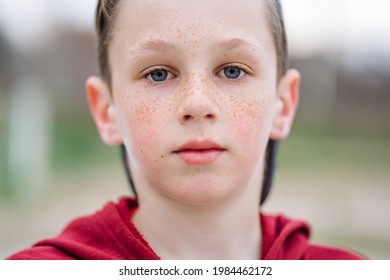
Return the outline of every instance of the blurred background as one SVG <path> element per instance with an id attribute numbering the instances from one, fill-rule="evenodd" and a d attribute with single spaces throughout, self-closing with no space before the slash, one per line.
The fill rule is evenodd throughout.
<path id="1" fill-rule="evenodd" d="M 316 0 L 283 0 L 293 66 L 301 72 L 303 78 L 299 111 L 291 136 L 281 143 L 275 184 L 270 197 L 263 208 L 265 212 L 280 213 L 307 220 L 313 225 L 313 241 L 352 248 L 372 259 L 390 259 L 390 35 L 389 0 Z M 130 193 L 119 157 L 119 149 L 106 146 L 101 142 L 89 113 L 84 90 L 84 81 L 89 75 L 97 73 L 93 17 L 96 0 L 70 0 L 64 1 L 42 0 L 0 0 L 0 259 L 29 246 L 41 239 L 57 235 L 70 219 L 98 210 L 105 202 Z"/>

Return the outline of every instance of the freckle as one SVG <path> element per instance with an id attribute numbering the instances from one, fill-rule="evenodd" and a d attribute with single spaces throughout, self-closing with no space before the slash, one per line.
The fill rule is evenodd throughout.
<path id="1" fill-rule="evenodd" d="M 161 156 L 162 160 L 164 157 L 162 154 Z"/>

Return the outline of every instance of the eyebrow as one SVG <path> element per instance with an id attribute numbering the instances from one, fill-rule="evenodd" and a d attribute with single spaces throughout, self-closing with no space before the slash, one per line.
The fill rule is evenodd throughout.
<path id="1" fill-rule="evenodd" d="M 164 40 L 158 39 L 149 39 L 151 40 L 144 41 L 137 44 L 134 49 L 136 51 L 151 51 L 156 52 L 167 51 L 171 51 L 175 49 L 175 45 Z M 239 38 L 234 38 L 228 40 L 217 42 L 214 47 L 222 47 L 227 50 L 230 51 L 238 49 L 245 49 L 254 50 L 259 49 L 259 47 L 243 39 Z"/>
<path id="2" fill-rule="evenodd" d="M 137 44 L 134 49 L 136 50 L 134 51 L 153 51 L 155 52 L 172 50 L 174 49 L 174 45 L 166 41 L 159 39 L 152 39 L 150 40 L 144 41 Z"/>
<path id="3" fill-rule="evenodd" d="M 226 41 L 222 41 L 220 44 L 220 45 L 228 50 L 229 50 L 242 49 L 240 48 L 255 50 L 259 48 L 256 45 L 252 44 L 247 41 L 243 39 L 238 38 L 234 38 Z"/>

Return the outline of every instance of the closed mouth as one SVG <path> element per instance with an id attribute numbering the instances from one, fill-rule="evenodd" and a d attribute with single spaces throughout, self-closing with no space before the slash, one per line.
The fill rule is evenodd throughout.
<path id="1" fill-rule="evenodd" d="M 176 150 L 175 149 L 174 153 L 179 153 L 185 151 L 199 151 L 216 150 L 221 150 L 219 151 L 227 150 L 214 142 L 212 141 L 206 140 L 204 141 L 191 141 L 181 146 Z"/>
<path id="2" fill-rule="evenodd" d="M 191 141 L 181 146 L 173 152 L 176 154 L 186 163 L 190 165 L 205 165 L 210 164 L 217 160 L 226 150 L 226 149 L 215 143 L 211 141 Z"/>

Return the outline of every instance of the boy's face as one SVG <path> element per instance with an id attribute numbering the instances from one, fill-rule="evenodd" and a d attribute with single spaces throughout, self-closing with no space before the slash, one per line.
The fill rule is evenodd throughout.
<path id="1" fill-rule="evenodd" d="M 160 196 L 192 204 L 202 204 L 219 201 L 246 193 L 259 198 L 264 151 L 269 138 L 283 138 L 287 133 L 280 130 L 281 118 L 287 116 L 283 94 L 277 94 L 277 59 L 272 36 L 261 0 L 203 0 L 193 1 L 173 0 L 157 1 L 133 0 L 121 2 L 109 51 L 112 81 L 112 98 L 107 87 L 96 79 L 91 79 L 87 84 L 91 108 L 102 137 L 109 144 L 124 143 L 129 154 L 131 168 L 139 195 Z"/>

